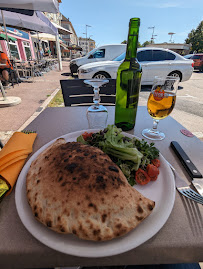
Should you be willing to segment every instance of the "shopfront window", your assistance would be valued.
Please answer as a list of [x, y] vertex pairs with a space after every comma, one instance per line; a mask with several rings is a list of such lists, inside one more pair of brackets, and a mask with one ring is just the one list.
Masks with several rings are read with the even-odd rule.
[[29, 42], [23, 42], [24, 47], [26, 55], [27, 60], [31, 60], [32, 58], [30, 46]]
[[18, 60], [20, 60], [19, 51], [18, 50], [17, 43], [15, 42], [11, 42], [10, 40], [9, 44], [10, 46], [10, 50], [12, 57]]

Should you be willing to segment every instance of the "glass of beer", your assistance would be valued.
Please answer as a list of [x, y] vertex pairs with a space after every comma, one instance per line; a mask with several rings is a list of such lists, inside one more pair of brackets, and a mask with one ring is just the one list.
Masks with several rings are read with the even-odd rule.
[[153, 119], [154, 119], [153, 123], [153, 127], [150, 129], [145, 129], [142, 131], [142, 135], [146, 138], [153, 140], [161, 140], [165, 138], [165, 134], [157, 129], [158, 124], [160, 120], [166, 118], [172, 111], [175, 105], [176, 99], [176, 95], [178, 87], [179, 79], [178, 77], [168, 76], [165, 78], [155, 77], [155, 79], [149, 96], [147, 106], [148, 112]]

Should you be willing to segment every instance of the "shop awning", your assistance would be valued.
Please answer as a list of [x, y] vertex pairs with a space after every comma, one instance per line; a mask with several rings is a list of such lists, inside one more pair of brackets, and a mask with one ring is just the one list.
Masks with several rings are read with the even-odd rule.
[[[33, 15], [31, 16], [23, 14], [7, 11], [3, 11], [5, 21], [6, 25], [12, 27], [23, 30], [36, 31], [36, 32], [47, 33], [55, 35], [59, 32], [56, 28], [48, 19], [44, 14], [38, 11], [34, 11]], [[1, 13], [0, 14], [0, 25], [3, 25], [3, 19]]]
[[72, 32], [67, 29], [66, 29], [63, 27], [53, 22], [52, 23], [58, 30], [59, 34], [65, 35], [70, 34], [72, 34]]
[[56, 39], [55, 35], [43, 33], [41, 33], [37, 34], [31, 35], [31, 37], [41, 40], [46, 41], [56, 41]]
[[[0, 40], [6, 40], [6, 35], [2, 33], [0, 33]], [[17, 39], [8, 35], [8, 39], [12, 41], [16, 41]]]

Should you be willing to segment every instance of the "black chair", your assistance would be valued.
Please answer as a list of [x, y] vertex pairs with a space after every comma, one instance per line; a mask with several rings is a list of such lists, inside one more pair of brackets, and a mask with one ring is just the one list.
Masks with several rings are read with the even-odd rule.
[[[80, 105], [87, 106], [93, 104], [93, 88], [89, 85], [85, 83], [83, 79], [72, 79], [68, 80], [60, 80], [61, 87], [65, 106], [82, 106]], [[116, 82], [116, 80], [114, 79], [109, 79], [109, 83], [106, 84], [100, 87], [100, 94], [101, 102], [99, 102], [103, 105], [115, 105]]]

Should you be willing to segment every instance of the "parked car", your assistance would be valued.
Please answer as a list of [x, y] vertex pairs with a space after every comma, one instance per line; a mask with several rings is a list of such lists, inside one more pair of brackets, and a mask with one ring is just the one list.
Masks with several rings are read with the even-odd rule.
[[122, 53], [126, 51], [126, 44], [113, 44], [111, 45], [104, 45], [94, 49], [94, 50], [91, 51], [86, 55], [82, 57], [71, 60], [70, 65], [71, 74], [73, 75], [73, 73], [77, 73], [79, 67], [83, 65], [88, 63], [92, 63], [100, 61], [105, 61], [112, 60], [116, 57], [120, 55]]
[[[143, 71], [141, 85], [151, 85], [153, 82], [155, 76], [161, 76], [166, 77], [167, 75], [171, 75], [179, 77], [180, 81], [184, 81], [188, 80], [191, 76], [193, 71], [193, 66], [192, 68], [193, 61], [186, 59], [180, 55], [170, 50], [158, 48], [147, 47], [145, 48], [139, 48], [137, 54], [137, 58], [140, 63]], [[112, 61], [107, 61], [87, 64], [82, 66], [78, 69], [78, 76], [80, 79], [103, 78], [111, 78], [116, 79], [117, 75], [117, 70], [119, 66], [125, 58], [125, 53], [123, 53]]]
[[195, 70], [203, 71], [203, 53], [200, 53], [196, 54], [192, 54], [194, 55], [190, 58], [194, 61], [194, 64], [193, 65]]

